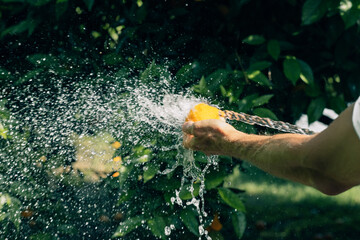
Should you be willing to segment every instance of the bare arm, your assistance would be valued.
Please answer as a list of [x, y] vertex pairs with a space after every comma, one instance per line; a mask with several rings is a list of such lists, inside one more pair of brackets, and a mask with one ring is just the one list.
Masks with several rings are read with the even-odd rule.
[[353, 107], [351, 106], [342, 113], [327, 129], [320, 133], [315, 135], [309, 136], [294, 134], [279, 134], [271, 136], [263, 136], [246, 134], [238, 131], [231, 126], [219, 120], [207, 120], [196, 122], [188, 122], [183, 125], [183, 131], [186, 133], [184, 137], [184, 147], [202, 151], [208, 154], [227, 155], [239, 158], [249, 162], [269, 173], [279, 177], [302, 183], [313, 187], [321, 191], [326, 194], [333, 195], [344, 191], [356, 185], [360, 184], [360, 141], [354, 130], [351, 119]]

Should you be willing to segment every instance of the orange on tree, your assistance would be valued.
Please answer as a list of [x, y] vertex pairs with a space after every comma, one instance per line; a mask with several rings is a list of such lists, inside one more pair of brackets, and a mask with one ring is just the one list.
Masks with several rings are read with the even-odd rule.
[[219, 218], [218, 213], [215, 213], [213, 220], [210, 226], [213, 230], [218, 231], [220, 231], [221, 230], [223, 226], [220, 221]]
[[114, 160], [112, 161], [117, 162], [122, 161], [122, 158], [119, 156], [116, 157], [112, 159]]
[[113, 176], [114, 178], [119, 176], [121, 174], [118, 172], [116, 172], [112, 174], [112, 178]]
[[116, 141], [110, 145], [112, 146], [112, 147], [116, 149], [120, 148], [121, 147], [121, 143], [117, 141]]

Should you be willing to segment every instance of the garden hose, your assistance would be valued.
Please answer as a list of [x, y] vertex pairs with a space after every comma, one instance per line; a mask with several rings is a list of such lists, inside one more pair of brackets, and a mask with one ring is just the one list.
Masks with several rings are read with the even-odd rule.
[[233, 120], [240, 121], [247, 124], [253, 125], [257, 125], [278, 130], [283, 132], [303, 134], [306, 135], [314, 134], [314, 132], [308, 129], [301, 128], [295, 125], [286, 122], [280, 121], [276, 121], [269, 118], [264, 118], [257, 116], [248, 114], [241, 112], [240, 113], [232, 111], [226, 110], [222, 111], [217, 108], [204, 103], [199, 103], [195, 107], [191, 109], [187, 117], [186, 116], [186, 121], [197, 121], [209, 119], [220, 119], [224, 118], [229, 120]]

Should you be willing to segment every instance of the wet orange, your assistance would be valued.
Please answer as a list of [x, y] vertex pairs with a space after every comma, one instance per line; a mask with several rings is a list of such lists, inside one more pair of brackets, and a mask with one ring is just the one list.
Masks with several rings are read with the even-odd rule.
[[197, 104], [194, 108], [192, 108], [187, 116], [185, 121], [192, 121], [194, 122], [209, 119], [220, 119], [220, 115], [221, 111], [215, 107], [208, 105], [204, 103], [199, 103], [201, 104]]
[[213, 219], [213, 220], [210, 226], [211, 228], [212, 229], [216, 231], [220, 231], [223, 227], [223, 226], [220, 221], [219, 218], [218, 214], [216, 212]]

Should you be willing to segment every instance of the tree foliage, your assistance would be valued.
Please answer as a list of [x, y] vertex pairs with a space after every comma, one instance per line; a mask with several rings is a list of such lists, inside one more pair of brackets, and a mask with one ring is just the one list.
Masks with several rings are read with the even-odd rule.
[[[180, 186], [181, 168], [166, 176], [158, 176], [158, 170], [167, 162], [173, 162], [176, 154], [164, 156], [155, 149], [123, 143], [121, 154], [131, 162], [124, 167], [119, 178], [109, 176], [96, 186], [102, 189], [101, 195], [83, 201], [83, 191], [92, 191], [90, 186], [61, 179], [53, 180], [48, 171], [59, 166], [70, 166], [75, 159], [75, 150], [69, 145], [60, 146], [67, 154], [62, 154], [57, 142], [44, 143], [39, 140], [42, 133], [35, 128], [35, 119], [28, 118], [36, 107], [21, 101], [29, 91], [39, 95], [48, 113], [58, 111], [45, 103], [57, 100], [59, 86], [73, 92], [77, 86], [123, 81], [123, 79], [138, 78], [145, 84], [152, 84], [162, 77], [175, 79], [174, 87], [179, 90], [191, 88], [196, 95], [205, 97], [227, 109], [293, 122], [306, 112], [311, 122], [321, 119], [325, 106], [339, 113], [352, 101], [359, 96], [360, 88], [359, 74], [360, 50], [359, 42], [360, 0], [345, 0], [267, 1], [262, 0], [194, 1], [173, 0], [167, 1], [120, 0], [116, 1], [85, 0], [81, 1], [55, 0], [0, 0], [0, 52], [0, 146], [2, 150], [0, 166], [0, 233], [12, 238], [28, 236], [32, 239], [79, 238], [86, 236], [97, 238], [121, 237], [147, 239], [153, 238], [166, 239], [164, 228], [174, 225], [173, 237], [193, 239], [198, 233], [198, 214], [192, 207], [183, 208], [171, 205], [170, 198]], [[210, 226], [214, 214], [219, 214], [224, 227], [220, 232], [210, 233], [216, 239], [223, 239], [222, 235], [240, 239], [245, 231], [244, 205], [238, 190], [223, 188], [223, 181], [235, 166], [233, 160], [222, 157], [219, 167], [206, 174], [206, 211], [211, 214], [205, 219], [205, 226]], [[73, 124], [67, 130], [76, 132], [75, 126], [82, 126], [84, 119], [74, 116]], [[239, 124], [238, 129], [255, 133], [258, 129]], [[193, 198], [187, 190], [179, 194], [183, 200]], [[82, 213], [94, 221], [84, 226]], [[18, 119], [11, 119], [11, 113], [23, 111]], [[204, 164], [200, 155], [196, 160], [198, 165]], [[159, 135], [156, 143], [166, 145]], [[97, 128], [95, 123], [90, 132], [96, 132]], [[108, 89], [99, 88], [105, 95]], [[107, 215], [113, 215], [114, 219], [108, 220]], [[87, 76], [97, 76], [97, 81]], [[48, 159], [39, 164], [38, 159]]]

